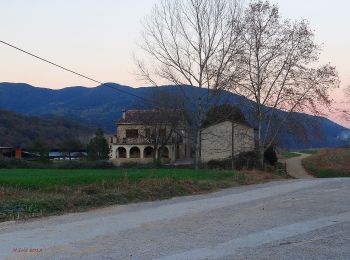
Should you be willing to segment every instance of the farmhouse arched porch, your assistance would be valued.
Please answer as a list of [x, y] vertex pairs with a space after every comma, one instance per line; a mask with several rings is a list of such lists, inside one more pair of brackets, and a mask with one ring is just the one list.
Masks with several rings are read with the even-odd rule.
[[127, 158], [127, 150], [123, 147], [118, 147], [116, 150], [116, 158]]

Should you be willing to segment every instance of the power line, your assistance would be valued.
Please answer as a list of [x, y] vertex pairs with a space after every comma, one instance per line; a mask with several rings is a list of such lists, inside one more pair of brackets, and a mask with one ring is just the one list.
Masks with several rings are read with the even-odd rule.
[[47, 63], [54, 66], [71, 73], [91, 81], [97, 83], [101, 85], [104, 85], [110, 88], [120, 92], [137, 98], [147, 102], [148, 103], [153, 104], [154, 102], [145, 98], [129, 92], [124, 90], [119, 89], [108, 83], [102, 83], [102, 82], [92, 78], [85, 75], [72, 70], [53, 62], [34, 54], [30, 52], [15, 46], [11, 44], [4, 41], [0, 40], [0, 43], [17, 50], [28, 55]]

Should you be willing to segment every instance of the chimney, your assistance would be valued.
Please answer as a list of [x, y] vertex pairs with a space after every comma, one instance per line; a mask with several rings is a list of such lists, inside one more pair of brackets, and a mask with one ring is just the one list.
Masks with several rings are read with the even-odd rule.
[[124, 108], [122, 111], [122, 119], [125, 119], [126, 117], [126, 110]]

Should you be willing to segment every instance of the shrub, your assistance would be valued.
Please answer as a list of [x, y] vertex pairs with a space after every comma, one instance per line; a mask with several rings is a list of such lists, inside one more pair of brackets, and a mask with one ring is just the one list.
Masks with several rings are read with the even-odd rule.
[[269, 164], [271, 165], [275, 165], [276, 164], [278, 160], [277, 155], [273, 146], [270, 146], [264, 153], [264, 161]]
[[0, 168], [39, 168], [47, 168], [47, 165], [41, 164], [37, 162], [28, 161], [24, 160], [12, 159], [1, 158], [0, 161]]
[[116, 167], [109, 161], [64, 161], [54, 166], [54, 168], [63, 169], [110, 169]]
[[[240, 170], [244, 168], [251, 169], [255, 168], [257, 164], [258, 157], [256, 152], [252, 151], [250, 152], [243, 152], [237, 155], [234, 159], [235, 169]], [[221, 160], [210, 160], [207, 164], [207, 168], [212, 169], [217, 169], [224, 170], [231, 169], [232, 167], [232, 162], [231, 158], [227, 158], [229, 159]]]
[[252, 169], [256, 167], [258, 159], [258, 156], [256, 152], [252, 151], [248, 152], [243, 152], [238, 155], [235, 160], [235, 168], [239, 170], [244, 169], [242, 168]]
[[145, 164], [138, 163], [134, 162], [130, 162], [124, 163], [120, 166], [123, 168], [138, 169], [147, 169], [158, 168], [162, 168], [163, 166], [156, 161], [153, 162]]
[[0, 168], [4, 168], [33, 169], [110, 169], [115, 167], [111, 162], [107, 161], [93, 161], [89, 162], [85, 161], [66, 161], [57, 163], [45, 164], [37, 162], [24, 160], [12, 159], [4, 159], [0, 160]]
[[227, 159], [225, 160], [210, 160], [207, 164], [207, 168], [212, 169], [217, 169], [222, 170], [227, 169], [231, 169], [232, 167], [231, 159]]

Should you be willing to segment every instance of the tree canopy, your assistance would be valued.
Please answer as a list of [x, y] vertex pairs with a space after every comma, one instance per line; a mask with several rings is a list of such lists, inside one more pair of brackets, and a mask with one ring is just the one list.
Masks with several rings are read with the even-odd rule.
[[222, 104], [224, 105], [219, 105], [211, 107], [208, 111], [205, 116], [205, 118], [202, 123], [202, 127], [207, 127], [207, 126], [222, 122], [227, 120], [239, 123], [246, 123], [246, 120], [244, 115], [240, 108], [237, 106], [232, 105], [228, 104]]
[[92, 161], [102, 160], [106, 160], [109, 159], [110, 149], [110, 148], [107, 141], [104, 136], [104, 133], [102, 129], [98, 129], [95, 134], [95, 137], [92, 138], [89, 143], [87, 147], [88, 155], [88, 159]]

